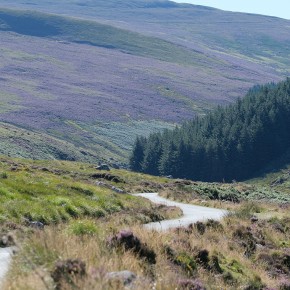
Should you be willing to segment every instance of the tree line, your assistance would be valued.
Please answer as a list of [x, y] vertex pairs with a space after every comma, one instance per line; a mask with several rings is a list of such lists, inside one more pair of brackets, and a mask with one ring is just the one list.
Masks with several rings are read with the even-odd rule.
[[223, 181], [242, 180], [250, 177], [290, 149], [290, 77], [277, 84], [269, 84], [261, 86], [256, 86], [249, 90], [245, 97], [237, 100], [234, 104], [224, 107], [219, 106], [205, 117], [197, 117], [172, 130], [152, 134], [148, 137], [138, 137], [135, 142], [130, 159], [130, 166], [132, 170], [155, 175], [170, 175], [177, 177], [205, 181]]

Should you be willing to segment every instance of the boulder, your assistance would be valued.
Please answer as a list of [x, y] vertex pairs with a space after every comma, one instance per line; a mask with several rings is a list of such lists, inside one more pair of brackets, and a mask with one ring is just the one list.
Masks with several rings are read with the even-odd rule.
[[110, 171], [110, 167], [106, 164], [102, 164], [98, 166], [95, 168], [98, 170], [103, 170]]
[[110, 282], [114, 282], [116, 281], [120, 282], [125, 286], [131, 286], [137, 278], [136, 274], [130, 271], [126, 270], [125, 271], [113, 272], [111, 272], [106, 275], [106, 280], [107, 278]]
[[3, 235], [0, 240], [0, 247], [3, 248], [10, 247], [15, 245], [15, 239], [13, 235], [9, 233], [7, 235]]
[[122, 194], [125, 193], [124, 190], [121, 189], [114, 186], [111, 187], [111, 188], [114, 192]]
[[42, 222], [36, 221], [30, 221], [29, 224], [29, 226], [35, 229], [42, 230], [44, 229], [44, 224]]

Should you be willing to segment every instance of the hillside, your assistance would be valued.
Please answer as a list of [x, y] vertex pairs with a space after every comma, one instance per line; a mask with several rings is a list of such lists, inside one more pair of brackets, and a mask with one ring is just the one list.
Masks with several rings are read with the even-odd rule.
[[[1, 59], [0, 100], [0, 121], [55, 138], [94, 153], [99, 158], [112, 159], [116, 162], [127, 162], [129, 152], [137, 135], [145, 135], [174, 126], [197, 115], [205, 115], [218, 104], [227, 104], [241, 96], [253, 85], [280, 80], [289, 74], [289, 21], [270, 17], [225, 12], [200, 6], [181, 5], [166, 1], [85, 1], [81, 3], [69, 1], [30, 1], [26, 3], [0, 0], [0, 6], [12, 8], [0, 10]], [[12, 156], [23, 156], [23, 150], [10, 152]], [[54, 15], [46, 12], [62, 14]]]
[[0, 155], [13, 156], [17, 156], [30, 159], [46, 159], [69, 160], [73, 161], [75, 160], [91, 162], [102, 161], [101, 154], [94, 151], [90, 151], [80, 147], [77, 147], [70, 143], [50, 136], [46, 134], [34, 132], [30, 130], [26, 130], [6, 123], [0, 123]]
[[78, 17], [110, 23], [115, 26], [141, 32], [147, 35], [153, 35], [191, 48], [207, 54], [219, 54], [219, 58], [225, 57], [245, 60], [245, 55], [250, 60], [271, 65], [275, 63], [287, 72], [289, 63], [287, 57], [289, 53], [289, 21], [273, 17], [242, 13], [234, 13], [197, 5], [179, 4], [165, 0], [129, 0], [121, 1], [115, 0], [109, 1], [101, 0], [96, 3], [96, 1], [86, 0], [81, 2], [65, 0], [55, 2], [45, 0], [40, 2], [34, 0], [24, 3], [20, 0], [15, 0], [12, 5], [8, 0], [0, 0], [1, 7], [10, 7], [35, 10]]
[[248, 181], [249, 183], [258, 185], [271, 187], [272, 189], [282, 191], [289, 194], [290, 192], [290, 149], [288, 151], [277, 159], [270, 163], [264, 170], [257, 173], [255, 177]]
[[[150, 289], [153, 285], [157, 289], [207, 289], [233, 289], [242, 288], [257, 289], [270, 288], [282, 290], [289, 284], [287, 278], [290, 274], [289, 259], [289, 194], [274, 190], [269, 187], [242, 183], [231, 184], [201, 183], [157, 177], [120, 170], [112, 170], [106, 173], [96, 170], [92, 164], [60, 161], [37, 161], [0, 157], [0, 247], [15, 246], [19, 249], [15, 255], [5, 284], [1, 286], [3, 290], [29, 289], [33, 290], [62, 289], [81, 289], [85, 290], [102, 289], [126, 289], [129, 285], [137, 289]], [[157, 190], [171, 198], [188, 202], [230, 209], [232, 213], [219, 222], [212, 220], [200, 222], [183, 229], [179, 228], [164, 232], [156, 232], [145, 229], [142, 224], [181, 216], [180, 211], [176, 208], [151, 204], [145, 199], [126, 194], [128, 192], [152, 191]], [[131, 271], [132, 282], [127, 281], [119, 271]], [[116, 187], [123, 190], [122, 194], [116, 192]]]
[[221, 181], [244, 180], [250, 178], [278, 159], [286, 163], [287, 159], [283, 158], [290, 149], [290, 135], [289, 131], [290, 121], [290, 78], [283, 82], [261, 86], [257, 86], [251, 89], [243, 99], [239, 99], [236, 103], [226, 107], [219, 107], [203, 118], [196, 118], [173, 130], [168, 130], [161, 134], [159, 133], [152, 134], [147, 138], [137, 138], [130, 160], [131, 168], [134, 170], [157, 175], [172, 175], [176, 177], [188, 178], [194, 180], [223, 182]]

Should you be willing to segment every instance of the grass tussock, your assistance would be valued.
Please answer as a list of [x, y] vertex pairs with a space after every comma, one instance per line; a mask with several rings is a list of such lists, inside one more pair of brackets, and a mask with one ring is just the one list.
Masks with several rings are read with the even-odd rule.
[[[39, 221], [46, 225], [57, 224], [79, 218], [105, 218], [118, 212], [129, 224], [134, 220], [138, 220], [142, 223], [161, 220], [166, 218], [180, 215], [180, 211], [173, 208], [159, 207], [153, 206], [144, 198], [142, 206], [138, 199], [127, 194], [119, 194], [110, 189], [113, 187], [121, 188], [125, 193], [132, 182], [131, 174], [121, 170], [113, 172], [110, 176], [116, 176], [111, 180], [107, 180], [103, 178], [97, 179], [94, 177], [98, 172], [93, 165], [80, 163], [53, 161], [32, 161], [2, 158], [0, 162], [3, 170], [0, 176], [0, 223], [8, 221], [23, 224], [28, 221]], [[101, 185], [97, 184], [101, 180]]]
[[[111, 186], [120, 187], [124, 192], [162, 189], [174, 198], [192, 201], [192, 183], [188, 181], [177, 181], [164, 178], [153, 177], [120, 170], [111, 170], [110, 175], [118, 177], [118, 184], [115, 178], [107, 180], [91, 178], [96, 171], [92, 165], [66, 162], [50, 162], [1, 159], [2, 171], [8, 173], [5, 178], [0, 179], [1, 240], [13, 241], [19, 249], [15, 256], [3, 290], [35, 289], [39, 290], [56, 289], [123, 289], [130, 287], [134, 289], [266, 289], [287, 289], [287, 278], [290, 274], [290, 226], [289, 205], [241, 200], [234, 202], [202, 198], [206, 201], [230, 207], [231, 213], [220, 222], [212, 220], [197, 223], [186, 228], [179, 228], [164, 232], [147, 231], [141, 224], [175, 217], [181, 214], [178, 209], [150, 204], [147, 200], [124, 194], [118, 194], [111, 190]], [[44, 229], [31, 227], [32, 221], [40, 221], [44, 223]], [[199, 189], [205, 193], [210, 184], [198, 184]], [[247, 190], [245, 185], [235, 184], [236, 190]], [[121, 277], [125, 272], [127, 278]]]
[[[246, 289], [266, 289], [266, 287], [277, 289], [285, 282], [285, 277], [290, 274], [289, 255], [290, 218], [252, 221], [248, 218], [230, 215], [221, 222], [206, 222], [201, 232], [199, 226], [192, 226], [185, 229], [180, 228], [164, 233], [147, 231], [141, 226], [132, 225], [129, 231], [120, 231], [128, 228], [127, 225], [117, 223], [114, 219], [105, 221], [81, 220], [72, 223], [46, 227], [44, 231], [35, 231], [26, 239], [14, 261], [10, 275], [13, 279], [9, 280], [4, 289], [53, 289], [56, 285], [53, 274], [57, 267], [70, 267], [63, 264], [78, 260], [85, 268], [82, 275], [77, 274], [67, 277], [57, 278], [61, 281], [62, 289], [123, 289], [124, 285], [119, 282], [108, 280], [108, 273], [127, 270], [133, 272], [137, 277], [134, 289], [191, 289], [179, 285], [190, 285], [194, 283], [198, 283], [207, 289]], [[154, 253], [154, 259], [150, 259], [143, 253]], [[120, 232], [124, 234], [125, 238], [120, 236]], [[119, 240], [113, 239], [119, 235]]]

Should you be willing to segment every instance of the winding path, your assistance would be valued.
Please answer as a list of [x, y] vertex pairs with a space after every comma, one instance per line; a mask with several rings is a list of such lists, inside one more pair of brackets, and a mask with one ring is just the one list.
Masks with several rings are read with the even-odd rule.
[[[198, 206], [176, 202], [169, 200], [159, 196], [158, 193], [140, 193], [133, 195], [143, 197], [148, 199], [153, 203], [179, 207], [183, 212], [183, 216], [177, 219], [167, 220], [145, 224], [144, 227], [150, 229], [159, 231], [163, 231], [167, 230], [171, 228], [181, 227], [185, 227], [195, 222], [210, 219], [220, 220], [222, 218], [227, 214], [226, 210]], [[9, 267], [12, 258], [13, 248], [0, 248], [0, 289], [3, 282], [8, 271]]]
[[148, 223], [143, 226], [149, 229], [160, 231], [165, 231], [171, 228], [181, 227], [185, 227], [195, 222], [210, 219], [219, 220], [223, 218], [229, 211], [219, 209], [206, 207], [198, 206], [182, 203], [172, 201], [159, 196], [158, 193], [138, 193], [133, 195], [143, 197], [148, 199], [153, 203], [179, 207], [183, 212], [183, 216], [177, 219], [167, 220], [156, 222]]

